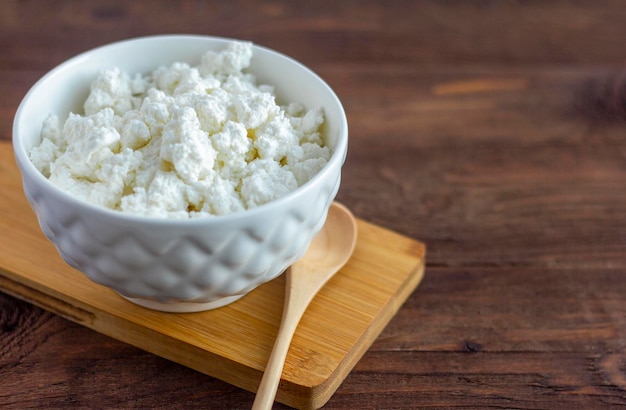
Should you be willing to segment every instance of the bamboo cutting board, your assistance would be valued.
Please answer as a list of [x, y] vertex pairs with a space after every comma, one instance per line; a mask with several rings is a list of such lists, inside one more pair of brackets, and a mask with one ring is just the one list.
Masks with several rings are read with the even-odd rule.
[[[250, 391], [256, 391], [278, 330], [282, 309], [284, 286], [284, 275], [258, 288], [237, 302], [219, 309], [197, 313], [175, 314], [152, 311], [132, 304], [107, 288], [94, 283], [64, 263], [51, 243], [44, 237], [22, 191], [21, 178], [14, 161], [10, 143], [0, 143], [0, 188], [3, 194], [0, 209], [0, 290], [32, 303], [97, 331]], [[425, 246], [419, 242], [358, 219], [359, 236], [354, 255], [344, 268], [334, 276], [315, 298], [302, 319], [292, 342], [277, 396], [278, 401], [297, 408], [318, 408], [324, 405], [423, 278]]]

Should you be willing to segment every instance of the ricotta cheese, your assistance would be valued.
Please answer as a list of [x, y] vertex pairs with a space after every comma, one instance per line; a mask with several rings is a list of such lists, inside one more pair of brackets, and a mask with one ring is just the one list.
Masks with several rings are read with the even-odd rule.
[[82, 114], [71, 113], [63, 123], [55, 116], [50, 116], [43, 124], [40, 144], [30, 151], [31, 162], [54, 184], [80, 199], [115, 210], [159, 218], [184, 218], [223, 215], [241, 211], [267, 203], [287, 194], [308, 181], [324, 167], [330, 157], [330, 149], [324, 145], [319, 131], [324, 119], [321, 109], [308, 110], [300, 104], [278, 105], [272, 86], [257, 85], [255, 77], [244, 70], [249, 67], [253, 52], [251, 42], [233, 42], [220, 52], [209, 51], [203, 55], [198, 66], [177, 62], [168, 67], [159, 67], [148, 75], [137, 74], [133, 77], [117, 68], [104, 69], [93, 82]]

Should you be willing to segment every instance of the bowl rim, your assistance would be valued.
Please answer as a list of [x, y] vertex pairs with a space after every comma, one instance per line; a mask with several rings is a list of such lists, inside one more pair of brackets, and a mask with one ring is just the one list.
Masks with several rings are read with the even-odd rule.
[[[37, 184], [81, 209], [95, 215], [105, 216], [122, 221], [158, 225], [188, 225], [213, 224], [217, 221], [225, 223], [253, 218], [271, 208], [280, 208], [295, 197], [313, 189], [328, 174], [336, 167], [342, 167], [347, 154], [348, 142], [348, 125], [345, 110], [335, 91], [316, 73], [299, 61], [280, 52], [248, 40], [217, 36], [194, 34], [160, 34], [135, 37], [108, 43], [87, 50], [73, 56], [52, 68], [36, 81], [29, 89], [21, 101], [15, 113], [12, 130], [12, 145], [17, 164], [23, 174], [22, 180], [27, 176]], [[238, 41], [249, 41], [255, 49], [285, 60], [316, 80], [319, 84], [332, 99], [339, 111], [338, 138], [327, 163], [316, 175], [299, 187], [283, 196], [261, 205], [241, 211], [223, 215], [213, 215], [191, 218], [168, 218], [133, 214], [108, 208], [77, 198], [49, 181], [33, 164], [18, 132], [19, 126], [25, 119], [25, 106], [41, 86], [61, 71], [72, 65], [77, 64], [82, 60], [105, 49], [115, 48], [129, 43], [160, 40], [177, 41], [194, 40], [214, 40], [227, 42]]]

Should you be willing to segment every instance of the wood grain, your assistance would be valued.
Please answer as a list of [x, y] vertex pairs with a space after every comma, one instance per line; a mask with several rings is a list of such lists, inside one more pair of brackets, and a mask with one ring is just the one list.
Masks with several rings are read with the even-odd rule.
[[[626, 189], [626, 116], [624, 110], [626, 7], [621, 0], [500, 1], [494, 0], [257, 2], [135, 1], [34, 2], [7, 0], [0, 9], [0, 91], [0, 139], [10, 140], [12, 116], [26, 90], [47, 70], [76, 53], [107, 42], [144, 34], [189, 32], [247, 38], [292, 55], [319, 73], [337, 92], [346, 108], [350, 129], [350, 145], [339, 198], [362, 219], [427, 243], [429, 251], [426, 277], [325, 406], [329, 409], [380, 408], [539, 408], [562, 409], [617, 408], [626, 406], [626, 301]], [[92, 408], [96, 402], [110, 408], [204, 408], [249, 409], [254, 395], [109, 338], [0, 293], [0, 403], [5, 407]]]

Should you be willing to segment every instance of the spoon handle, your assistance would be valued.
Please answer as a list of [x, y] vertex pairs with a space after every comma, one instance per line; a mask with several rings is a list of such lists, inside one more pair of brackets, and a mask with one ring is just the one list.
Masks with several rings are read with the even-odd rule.
[[301, 300], [294, 303], [292, 302], [298, 300], [292, 297], [295, 295], [287, 293], [282, 315], [282, 319], [278, 333], [263, 376], [257, 391], [252, 410], [264, 410], [271, 409], [274, 401], [288, 351], [294, 334], [299, 322], [307, 307], [309, 301]]
[[286, 273], [286, 287], [281, 322], [277, 337], [252, 407], [252, 410], [271, 409], [281, 377], [286, 357], [294, 334], [299, 322], [311, 301], [318, 292], [335, 273], [347, 262], [355, 247], [357, 236], [357, 226], [354, 218], [346, 207], [335, 202], [329, 209], [328, 217], [323, 229], [315, 236], [305, 256], [290, 267]]

